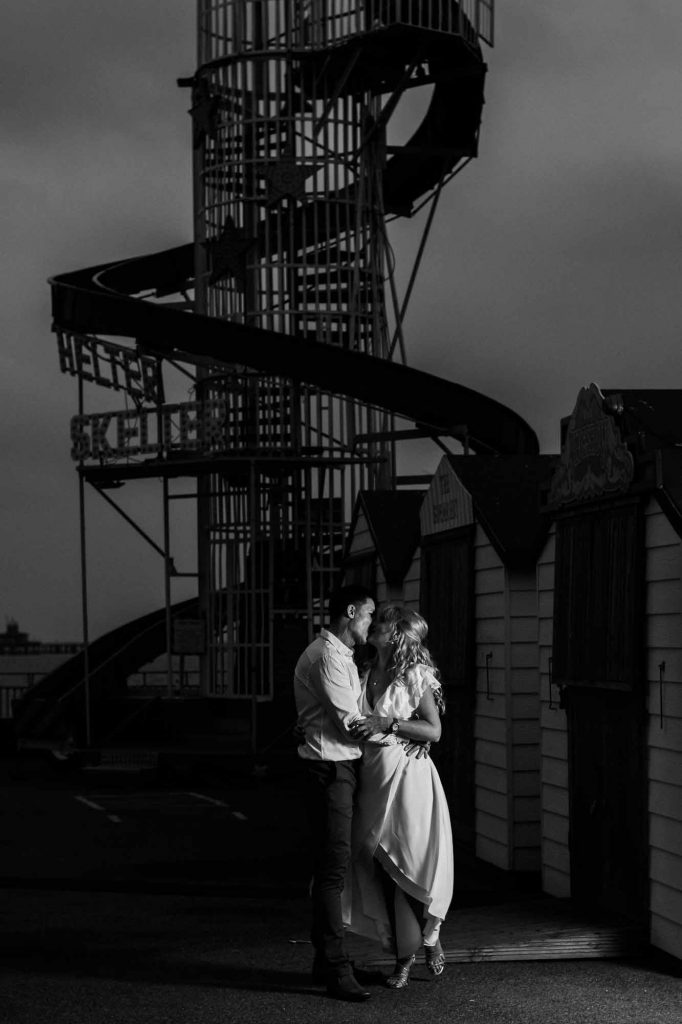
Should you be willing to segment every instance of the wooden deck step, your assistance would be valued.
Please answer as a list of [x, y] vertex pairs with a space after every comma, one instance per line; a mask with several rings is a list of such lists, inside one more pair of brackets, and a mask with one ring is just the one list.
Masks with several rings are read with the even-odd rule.
[[131, 773], [155, 770], [158, 764], [158, 751], [122, 748], [114, 749], [109, 748], [101, 751], [100, 759], [98, 764], [86, 766], [84, 770], [89, 773], [103, 773], [116, 772]]
[[[637, 955], [647, 949], [648, 937], [644, 928], [607, 915], [592, 916], [580, 913], [569, 900], [557, 900], [550, 897], [531, 897], [519, 901], [453, 910], [442, 927], [441, 939], [448, 963], [495, 961], [589, 959], [603, 959]], [[393, 967], [394, 961], [375, 943], [351, 935], [349, 944], [353, 959], [370, 967]], [[423, 955], [419, 955], [416, 962], [423, 963]]]

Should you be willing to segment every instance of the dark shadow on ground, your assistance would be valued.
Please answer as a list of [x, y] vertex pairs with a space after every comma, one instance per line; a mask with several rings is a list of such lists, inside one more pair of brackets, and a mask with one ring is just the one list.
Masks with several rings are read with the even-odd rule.
[[[128, 947], [118, 942], [103, 946], [99, 935], [64, 928], [43, 932], [24, 932], [0, 941], [0, 954], [7, 968], [14, 972], [44, 974], [62, 974], [77, 978], [103, 978], [126, 982], [225, 988], [268, 993], [296, 993], [327, 998], [325, 987], [312, 983], [310, 972], [296, 967], [288, 968], [260, 963], [256, 966], [231, 962], [220, 964], [168, 958], [166, 950], [155, 953], [147, 949]], [[378, 973], [371, 977], [363, 977], [363, 984], [382, 985], [382, 976]], [[94, 945], [99, 938], [100, 946]]]

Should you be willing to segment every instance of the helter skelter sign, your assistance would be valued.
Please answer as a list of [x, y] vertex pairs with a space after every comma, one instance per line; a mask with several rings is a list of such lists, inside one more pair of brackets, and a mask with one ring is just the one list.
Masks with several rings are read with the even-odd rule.
[[163, 405], [158, 408], [76, 415], [71, 420], [71, 455], [74, 460], [91, 459], [114, 461], [147, 454], [161, 456], [184, 451], [206, 454], [224, 448], [226, 429], [226, 403], [222, 400]]
[[119, 391], [125, 391], [135, 403], [136, 409], [77, 414], [72, 417], [70, 426], [71, 455], [74, 460], [118, 461], [141, 455], [165, 456], [171, 453], [184, 451], [207, 454], [224, 447], [226, 428], [226, 404], [224, 400], [198, 401], [175, 404], [164, 404], [163, 382], [158, 359], [92, 335], [57, 331], [60, 370], [80, 379]]
[[95, 336], [58, 330], [57, 335], [59, 361], [61, 371], [108, 388], [125, 391], [134, 401], [155, 404], [163, 402], [163, 384], [158, 360], [154, 357], [138, 353], [133, 349], [104, 340]]
[[60, 367], [62, 371], [85, 380], [127, 393], [135, 401], [135, 408], [87, 413], [81, 407], [70, 423], [71, 455], [74, 461], [120, 462], [146, 455], [161, 459], [188, 452], [195, 458], [210, 457], [229, 451], [238, 457], [250, 456], [256, 451], [291, 453], [295, 445], [292, 431], [301, 397], [300, 390], [287, 380], [267, 379], [264, 384], [254, 375], [234, 376], [229, 397], [209, 398], [174, 404], [164, 402], [160, 360], [90, 335], [59, 332]]

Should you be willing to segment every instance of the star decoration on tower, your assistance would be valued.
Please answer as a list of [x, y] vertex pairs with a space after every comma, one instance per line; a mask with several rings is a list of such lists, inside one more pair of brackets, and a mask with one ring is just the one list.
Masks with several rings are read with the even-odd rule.
[[195, 149], [200, 147], [206, 136], [214, 138], [217, 132], [220, 107], [220, 98], [216, 95], [211, 93], [207, 83], [201, 79], [194, 88], [193, 97], [193, 104], [189, 111], [193, 122], [193, 145]]
[[219, 236], [204, 243], [208, 254], [210, 265], [210, 272], [209, 283], [214, 284], [228, 276], [232, 276], [243, 291], [246, 285], [247, 255], [252, 248], [257, 244], [257, 239], [235, 224], [234, 220], [230, 215], [225, 222]]

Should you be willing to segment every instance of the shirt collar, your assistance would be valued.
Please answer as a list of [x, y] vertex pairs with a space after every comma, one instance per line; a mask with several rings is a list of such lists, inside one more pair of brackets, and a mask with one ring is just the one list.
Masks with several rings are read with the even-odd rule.
[[347, 657], [353, 658], [353, 649], [344, 644], [341, 640], [328, 630], [323, 627], [320, 631], [320, 636], [331, 644], [338, 652]]

